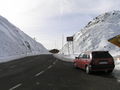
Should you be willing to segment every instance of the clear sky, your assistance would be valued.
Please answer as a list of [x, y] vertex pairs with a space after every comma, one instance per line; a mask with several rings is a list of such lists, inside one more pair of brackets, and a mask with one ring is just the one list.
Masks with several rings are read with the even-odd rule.
[[70, 36], [77, 32], [82, 28], [91, 20], [95, 17], [105, 12], [115, 10], [119, 10], [120, 8], [120, 0], [0, 0], [0, 14], [4, 17], [6, 18], [16, 26], [22, 30], [24, 32], [33, 38], [35, 37], [38, 42], [42, 43], [47, 49], [56, 48], [60, 49], [62, 45], [62, 38], [64, 35], [64, 40], [65, 42], [65, 37]]

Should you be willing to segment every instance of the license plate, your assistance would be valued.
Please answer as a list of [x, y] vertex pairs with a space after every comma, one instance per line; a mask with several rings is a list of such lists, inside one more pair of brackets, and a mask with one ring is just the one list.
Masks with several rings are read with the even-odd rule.
[[108, 62], [99, 62], [99, 64], [108, 64]]

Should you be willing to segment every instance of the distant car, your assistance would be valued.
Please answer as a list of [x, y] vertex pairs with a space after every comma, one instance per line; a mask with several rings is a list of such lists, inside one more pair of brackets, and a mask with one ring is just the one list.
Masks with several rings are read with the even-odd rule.
[[74, 61], [74, 65], [76, 68], [80, 68], [86, 70], [86, 74], [87, 72], [88, 74], [92, 72], [93, 71], [105, 71], [109, 73], [113, 73], [112, 72], [115, 66], [114, 64], [114, 60], [112, 56], [110, 55], [108, 51], [92, 51], [90, 52], [85, 52], [81, 53], [78, 57], [76, 57]]

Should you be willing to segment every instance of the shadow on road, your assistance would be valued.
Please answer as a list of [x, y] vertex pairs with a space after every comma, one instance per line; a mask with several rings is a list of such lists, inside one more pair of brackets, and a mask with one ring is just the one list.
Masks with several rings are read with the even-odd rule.
[[90, 75], [100, 76], [101, 77], [108, 78], [112, 78], [116, 79], [113, 73], [109, 74], [105, 72], [101, 72], [103, 71], [99, 72], [94, 72]]
[[[116, 75], [116, 73], [112, 72], [114, 73], [109, 74], [106, 72], [102, 71], [96, 72], [92, 72], [91, 74], [87, 74], [85, 71], [85, 70], [78, 68], [73, 68], [75, 69], [82, 73], [86, 74], [87, 75], [95, 76], [107, 78], [117, 79], [115, 75]], [[120, 72], [119, 71], [119, 76], [120, 76]], [[119, 77], [119, 79], [120, 79], [120, 78]], [[117, 74], [117, 75], [118, 75], [118, 74]]]

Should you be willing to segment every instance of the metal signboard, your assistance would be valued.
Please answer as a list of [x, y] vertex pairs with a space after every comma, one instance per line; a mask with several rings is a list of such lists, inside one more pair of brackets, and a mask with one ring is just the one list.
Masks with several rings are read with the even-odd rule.
[[114, 37], [108, 40], [108, 41], [117, 46], [120, 47], [120, 35], [118, 35]]
[[73, 36], [69, 37], [67, 37], [67, 41], [73, 41]]

